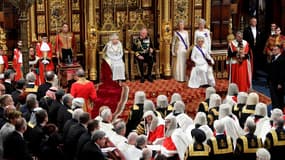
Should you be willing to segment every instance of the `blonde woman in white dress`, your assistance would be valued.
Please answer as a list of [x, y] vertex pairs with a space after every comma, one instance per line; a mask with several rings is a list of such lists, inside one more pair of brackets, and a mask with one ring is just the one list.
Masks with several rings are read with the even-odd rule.
[[213, 73], [213, 69], [212, 65], [214, 64], [214, 61], [207, 50], [203, 48], [204, 38], [205, 37], [199, 36], [198, 36], [196, 40], [197, 44], [193, 47], [191, 55], [191, 60], [194, 62], [195, 66], [192, 70], [191, 72], [190, 79], [188, 83], [188, 86], [191, 88], [196, 88], [210, 86], [214, 87], [215, 85], [215, 81]]
[[186, 81], [186, 59], [187, 51], [189, 48], [189, 38], [188, 33], [185, 29], [184, 31], [184, 23], [183, 21], [179, 21], [178, 26], [178, 30], [174, 32], [173, 40], [172, 45], [172, 61], [173, 75], [175, 80], [182, 82]]
[[197, 44], [197, 40], [196, 42], [197, 37], [202, 36], [200, 37], [204, 37], [204, 42], [203, 47], [207, 52], [211, 53], [211, 37], [210, 32], [209, 30], [205, 28], [206, 21], [204, 19], [200, 19], [199, 21], [199, 25], [197, 30], [195, 30], [194, 37], [194, 44]]
[[121, 43], [117, 34], [113, 34], [110, 36], [110, 40], [106, 45], [104, 49], [104, 51], [106, 51], [105, 57], [104, 58], [111, 68], [112, 72], [112, 77], [113, 81], [116, 81], [125, 80], [125, 65], [122, 58], [123, 56], [123, 48]]

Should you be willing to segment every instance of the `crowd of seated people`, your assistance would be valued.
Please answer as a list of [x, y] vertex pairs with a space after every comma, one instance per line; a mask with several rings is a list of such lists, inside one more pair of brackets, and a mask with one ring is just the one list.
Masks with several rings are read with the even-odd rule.
[[[46, 77], [47, 82], [39, 86], [36, 92], [24, 92], [31, 76], [27, 76], [28, 80], [19, 80], [15, 84], [0, 83], [0, 150], [1, 158], [28, 160], [36, 159], [43, 160], [65, 160], [112, 159], [132, 160], [165, 159], [224, 159], [253, 159], [257, 158], [264, 159], [278, 159], [285, 148], [285, 140], [284, 115], [282, 109], [274, 108], [271, 112], [267, 112], [267, 105], [259, 101], [258, 93], [252, 92], [248, 93], [240, 92], [236, 84], [230, 84], [227, 96], [225, 98], [217, 93], [214, 87], [206, 88], [205, 100], [197, 108], [197, 113], [195, 117], [188, 116], [185, 112], [185, 104], [182, 98], [178, 93], [174, 93], [169, 101], [165, 95], [158, 95], [156, 103], [146, 98], [144, 91], [136, 91], [134, 99], [134, 103], [130, 108], [128, 120], [113, 118], [113, 114], [109, 106], [102, 106], [99, 110], [99, 115], [93, 120], [85, 106], [84, 98], [76, 97], [57, 86], [55, 81], [53, 72], [47, 72]], [[12, 75], [8, 77], [13, 81], [13, 73], [9, 71]]]

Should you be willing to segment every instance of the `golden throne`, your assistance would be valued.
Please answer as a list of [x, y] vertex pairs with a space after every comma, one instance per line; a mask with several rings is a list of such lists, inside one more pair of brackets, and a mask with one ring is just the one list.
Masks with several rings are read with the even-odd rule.
[[[135, 61], [135, 53], [136, 52], [132, 51], [132, 44], [134, 39], [138, 37], [142, 28], [146, 27], [141, 18], [141, 16], [140, 15], [138, 19], [131, 29], [127, 30], [126, 35], [126, 51], [127, 49], [130, 53], [130, 79], [133, 80], [138, 76], [140, 76], [140, 75], [137, 63]], [[156, 62], [154, 63], [152, 71], [152, 75], [155, 75], [156, 79], [160, 78], [159, 67], [159, 50], [154, 50], [156, 58]], [[152, 39], [153, 42], [156, 39]], [[153, 37], [151, 34], [150, 37]], [[146, 69], [143, 70], [146, 71]], [[145, 65], [144, 67], [146, 67]]]
[[[118, 29], [117, 28], [114, 24], [111, 19], [111, 17], [110, 17], [106, 19], [101, 29], [101, 30], [96, 31], [98, 32], [98, 41], [97, 41], [99, 45], [98, 44], [99, 56], [99, 71], [101, 70], [101, 66], [102, 62], [106, 55], [104, 51], [103, 50], [104, 46], [106, 45], [109, 40], [109, 37], [113, 34], [115, 33], [118, 34], [120, 42], [123, 44], [123, 34], [122, 30]], [[125, 65], [125, 69], [126, 79], [129, 79], [129, 71], [128, 73], [129, 67], [129, 60], [128, 51], [124, 51], [123, 62], [124, 60]], [[99, 76], [101, 76], [101, 73], [99, 73]], [[100, 80], [100, 77], [99, 78]]]

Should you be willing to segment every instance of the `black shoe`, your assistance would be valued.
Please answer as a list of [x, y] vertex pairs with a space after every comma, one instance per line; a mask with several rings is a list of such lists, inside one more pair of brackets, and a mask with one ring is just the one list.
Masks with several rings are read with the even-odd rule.
[[147, 79], [149, 82], [153, 82], [153, 80], [152, 76], [148, 76]]
[[143, 78], [141, 78], [140, 81], [140, 83], [144, 83], [145, 79]]

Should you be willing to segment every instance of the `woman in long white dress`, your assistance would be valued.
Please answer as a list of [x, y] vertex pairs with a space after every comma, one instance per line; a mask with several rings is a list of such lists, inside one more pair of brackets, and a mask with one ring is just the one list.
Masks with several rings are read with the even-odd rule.
[[197, 30], [195, 30], [194, 35], [194, 44], [197, 44], [197, 40], [196, 42], [197, 37], [201, 36], [204, 37], [204, 42], [203, 47], [207, 52], [211, 53], [211, 37], [210, 32], [209, 30], [205, 28], [206, 21], [204, 19], [200, 19], [199, 21], [199, 25]]
[[189, 82], [188, 81], [188, 86], [191, 88], [197, 88], [202, 87], [207, 85], [214, 86], [215, 86], [215, 80], [213, 74], [213, 70], [212, 66], [214, 63], [214, 61], [207, 50], [202, 47], [204, 42], [204, 37], [200, 36], [198, 36], [196, 40], [197, 44], [193, 47], [191, 55], [191, 60], [195, 63], [195, 67], [192, 69]]
[[125, 80], [125, 65], [122, 58], [123, 56], [123, 48], [121, 43], [117, 34], [113, 34], [110, 36], [110, 40], [106, 45], [104, 49], [104, 51], [106, 51], [105, 57], [104, 58], [105, 60], [109, 65], [112, 71], [112, 78], [114, 81], [119, 80]]
[[174, 32], [173, 40], [172, 45], [172, 62], [173, 73], [174, 79], [178, 81], [183, 82], [186, 80], [186, 57], [187, 51], [189, 47], [189, 38], [188, 33], [185, 29], [184, 31], [184, 23], [183, 21], [179, 21], [178, 26], [178, 30]]

